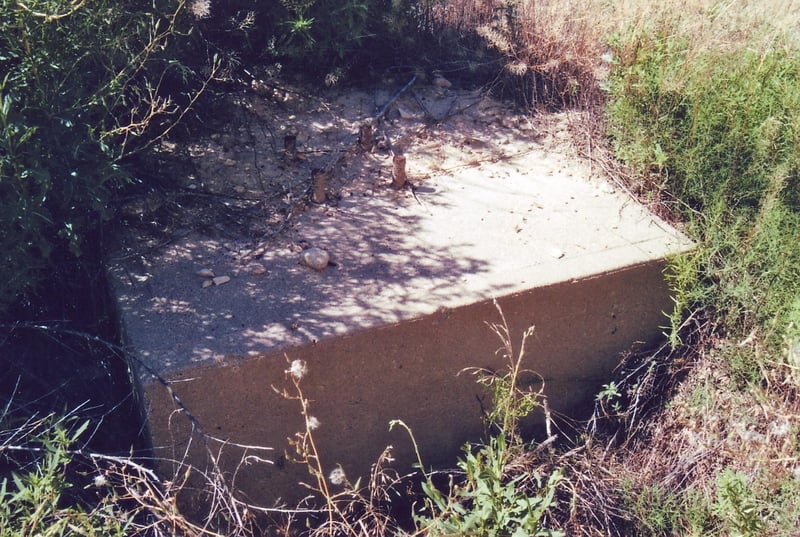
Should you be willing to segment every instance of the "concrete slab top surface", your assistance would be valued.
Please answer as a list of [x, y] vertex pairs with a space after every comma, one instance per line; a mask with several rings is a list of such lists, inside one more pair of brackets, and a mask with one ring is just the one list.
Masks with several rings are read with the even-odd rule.
[[[257, 258], [247, 257], [252, 241], [212, 238], [193, 232], [155, 251], [111, 263], [112, 279], [128, 341], [142, 361], [161, 375], [173, 375], [197, 366], [215, 365], [352, 332], [403, 321], [488, 299], [560, 282], [588, 278], [684, 251], [692, 245], [687, 239], [616, 188], [590, 174], [588, 168], [521, 137], [506, 137], [501, 156], [479, 161], [460, 145], [440, 140], [439, 157], [446, 151], [447, 167], [438, 173], [423, 173], [424, 151], [406, 150], [413, 189], [393, 190], [386, 176], [387, 157], [363, 154], [359, 176], [342, 185], [328, 204], [306, 206]], [[332, 264], [319, 272], [299, 263], [301, 252], [308, 247], [322, 248], [330, 253]], [[205, 287], [201, 269], [232, 278], [227, 283]]]

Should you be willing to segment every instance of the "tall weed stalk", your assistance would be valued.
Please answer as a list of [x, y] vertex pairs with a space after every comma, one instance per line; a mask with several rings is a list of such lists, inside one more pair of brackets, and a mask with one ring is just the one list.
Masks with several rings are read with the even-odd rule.
[[[423, 473], [422, 489], [426, 497], [414, 515], [420, 533], [431, 536], [474, 535], [497, 537], [555, 536], [564, 534], [550, 526], [549, 522], [557, 503], [556, 491], [563, 478], [561, 468], [548, 468], [546, 474], [525, 458], [530, 448], [523, 440], [519, 431], [520, 420], [527, 417], [535, 410], [543, 410], [550, 434], [550, 418], [542, 386], [538, 391], [527, 390], [521, 387], [519, 381], [522, 374], [528, 372], [521, 367], [525, 356], [525, 343], [533, 333], [533, 327], [524, 333], [520, 350], [515, 353], [506, 321], [498, 305], [502, 323], [489, 325], [502, 342], [501, 352], [507, 361], [507, 368], [501, 372], [471, 369], [481, 383], [488, 387], [492, 396], [492, 407], [487, 416], [490, 434], [486, 442], [464, 445], [464, 454], [457, 463], [459, 473], [451, 473], [446, 488], [436, 484], [433, 473], [426, 471], [418, 450], [417, 466]], [[412, 431], [402, 421], [395, 421], [390, 426], [405, 428], [416, 446]]]

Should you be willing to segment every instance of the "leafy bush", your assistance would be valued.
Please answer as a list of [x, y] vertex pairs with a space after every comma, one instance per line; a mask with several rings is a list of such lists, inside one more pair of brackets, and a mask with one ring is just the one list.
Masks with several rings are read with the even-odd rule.
[[292, 59], [306, 62], [313, 71], [324, 72], [331, 74], [353, 62], [357, 53], [362, 52], [362, 45], [365, 40], [376, 35], [372, 33], [378, 29], [374, 22], [381, 22], [380, 16], [375, 13], [378, 3], [367, 0], [281, 0], [288, 12], [282, 30], [278, 51]]
[[110, 216], [109, 195], [129, 178], [124, 166], [125, 158], [145, 148], [164, 135], [198, 95], [189, 83], [198, 76], [178, 61], [174, 41], [192, 22], [183, 0], [123, 3], [104, 0], [90, 4], [60, 0], [40, 0], [32, 2], [4, 2], [0, 8], [0, 85], [0, 247], [5, 253], [0, 264], [0, 278], [5, 282], [0, 297], [0, 311], [37, 283], [55, 250], [80, 255], [84, 235], [97, 228]]
[[423, 20], [435, 4], [428, 1], [402, 0], [389, 3], [378, 0], [282, 0], [275, 2], [236, 1], [222, 3], [199, 0], [207, 9], [200, 24], [205, 46], [235, 64], [242, 63], [250, 70], [266, 63], [271, 64], [271, 71], [284, 70], [304, 75], [312, 80], [332, 85], [346, 78], [361, 80], [390, 67], [411, 70], [407, 59], [425, 50], [419, 39], [431, 30]]

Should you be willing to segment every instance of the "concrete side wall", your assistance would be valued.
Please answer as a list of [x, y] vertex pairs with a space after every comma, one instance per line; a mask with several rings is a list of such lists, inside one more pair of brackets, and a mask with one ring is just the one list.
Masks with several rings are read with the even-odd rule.
[[[261, 504], [282, 498], [292, 503], [307, 492], [294, 484], [310, 477], [305, 469], [282, 459], [284, 451], [291, 451], [286, 440], [304, 427], [298, 403], [285, 400], [272, 389], [290, 385], [284, 374], [290, 359], [304, 359], [310, 370], [301, 384], [321, 425], [315, 437], [327, 473], [340, 463], [351, 481], [368, 475], [370, 466], [387, 445], [394, 445], [395, 467], [402, 473], [410, 471], [413, 460], [412, 444], [403, 431], [388, 432], [388, 421], [401, 418], [413, 429], [426, 465], [453, 465], [464, 442], [480, 439], [484, 431], [481, 399], [489, 404], [486, 394], [471, 375], [459, 371], [472, 366], [502, 371], [506, 363], [497, 351], [502, 344], [485, 323], [501, 320], [491, 300], [452, 310], [444, 310], [419, 319], [318, 342], [309, 346], [283, 349], [254, 358], [236, 359], [214, 368], [197, 368], [174, 377], [173, 389], [200, 422], [206, 433], [238, 444], [271, 446], [274, 465], [256, 464], [237, 474], [236, 486]], [[527, 347], [524, 366], [544, 376], [550, 409], [574, 415], [598, 391], [620, 359], [620, 355], [638, 342], [651, 344], [661, 337], [671, 303], [662, 273], [663, 262], [652, 262], [592, 278], [540, 288], [497, 299], [509, 323], [516, 353], [524, 330], [531, 325], [537, 327]], [[161, 385], [154, 383], [145, 386], [152, 435], [157, 457], [179, 458], [186, 444], [189, 424]], [[231, 473], [242, 456], [242, 450], [226, 445], [222, 461]]]

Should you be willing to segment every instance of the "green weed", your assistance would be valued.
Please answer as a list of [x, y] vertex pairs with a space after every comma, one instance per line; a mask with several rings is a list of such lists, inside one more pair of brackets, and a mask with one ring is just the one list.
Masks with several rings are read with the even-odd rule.
[[747, 482], [746, 476], [739, 472], [735, 472], [726, 468], [717, 478], [717, 498], [712, 507], [713, 511], [730, 529], [730, 535], [745, 537], [760, 535], [765, 526], [761, 504], [756, 501], [754, 492]]
[[[489, 537], [553, 536], [565, 534], [545, 527], [544, 520], [547, 511], [553, 507], [556, 488], [563, 477], [558, 469], [545, 478], [536, 471], [527, 476], [523, 474], [509, 477], [507, 469], [514, 455], [514, 447], [509, 445], [503, 433], [490, 438], [487, 444], [474, 447], [466, 446], [464, 456], [457, 465], [464, 473], [464, 481], [453, 487], [454, 492], [445, 496], [428, 481], [423, 484], [423, 489], [428, 499], [429, 514], [417, 515], [416, 520], [429, 536], [456, 535], [477, 535]], [[521, 482], [532, 478], [535, 483], [535, 493], [529, 493]]]
[[[57, 420], [50, 418], [36, 422], [29, 421], [26, 427], [3, 431], [0, 447], [0, 457], [16, 452], [17, 457], [26, 456], [31, 459], [24, 467], [7, 475], [0, 480], [0, 537], [38, 535], [45, 537], [73, 534], [90, 535], [124, 536], [131, 534], [134, 510], [127, 512], [115, 508], [113, 502], [98, 501], [94, 506], [88, 506], [76, 500], [76, 493], [70, 490], [75, 484], [66, 477], [74, 455], [69, 451], [89, 427], [89, 421], [78, 425], [68, 420]], [[111, 493], [104, 480], [97, 478], [95, 487], [108, 497]]]
[[[537, 409], [547, 408], [541, 387], [537, 392], [521, 385], [520, 378], [525, 371], [521, 367], [525, 351], [525, 343], [533, 332], [533, 327], [525, 332], [519, 352], [515, 353], [512, 347], [507, 324], [498, 306], [503, 323], [489, 325], [503, 343], [508, 368], [502, 373], [491, 373], [481, 370], [473, 370], [478, 376], [480, 382], [491, 389], [493, 403], [488, 418], [492, 433], [486, 442], [475, 445], [467, 444], [457, 466], [461, 474], [451, 475], [448, 487], [444, 491], [435, 485], [431, 473], [424, 473], [423, 490], [425, 497], [424, 506], [415, 513], [415, 520], [422, 533], [433, 536], [466, 535], [493, 537], [553, 536], [565, 534], [548, 526], [547, 517], [556, 505], [556, 491], [563, 478], [560, 468], [552, 469], [545, 475], [532, 465], [526, 467], [525, 456], [530, 447], [519, 437], [518, 422]], [[404, 426], [413, 440], [413, 434], [403, 422], [393, 422], [392, 426]], [[419, 469], [425, 470], [417, 451]]]

